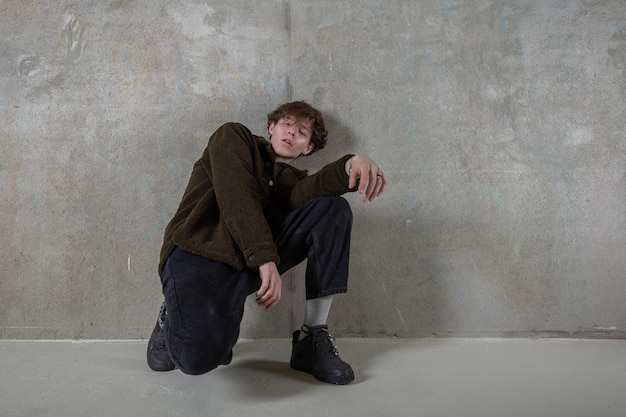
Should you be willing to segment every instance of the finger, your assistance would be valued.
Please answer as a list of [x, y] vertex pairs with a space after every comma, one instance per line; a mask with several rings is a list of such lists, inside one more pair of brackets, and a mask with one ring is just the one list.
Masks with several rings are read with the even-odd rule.
[[382, 190], [384, 186], [384, 180], [378, 180], [377, 183], [376, 187], [371, 197], [370, 196], [370, 201], [371, 201], [378, 197], [382, 192]]
[[360, 179], [358, 192], [363, 195], [363, 201], [367, 200], [368, 194], [368, 190], [371, 185], [372, 177], [371, 179], [372, 174], [372, 170], [369, 164], [365, 165], [365, 164], [360, 167]]
[[374, 166], [371, 166], [370, 169], [367, 186], [363, 201], [371, 201], [375, 196], [376, 189], [378, 185], [378, 167]]
[[378, 174], [377, 176], [377, 180], [376, 189], [373, 196], [372, 195], [372, 199], [381, 195], [386, 185], [386, 181], [383, 170], [381, 169]]
[[256, 298], [258, 302], [261, 302], [268, 299], [272, 294], [272, 292], [270, 288], [266, 288], [263, 292], [257, 292], [257, 296]]
[[268, 300], [268, 302], [266, 306], [265, 306], [267, 310], [269, 310], [276, 306], [279, 302], [281, 298], [281, 293], [280, 286], [277, 290], [277, 294], [270, 300]]
[[373, 201], [378, 195], [379, 190], [381, 181], [377, 179], [374, 185], [374, 188], [369, 196], [368, 201]]
[[385, 178], [383, 178], [382, 184], [380, 189], [378, 195], [382, 194], [387, 184], [387, 182]]
[[258, 305], [269, 309], [276, 305], [280, 301], [282, 284], [280, 278], [271, 279], [268, 287], [265, 293], [256, 299]]
[[352, 188], [356, 187], [358, 178], [356, 169], [352, 169], [352, 170], [349, 176], [349, 183], [348, 185], [349, 189], [354, 189]]
[[372, 192], [368, 196], [368, 201], [372, 201], [381, 194], [385, 186], [386, 182], [382, 169], [378, 168], [376, 172], [376, 177], [374, 182]]
[[257, 301], [264, 295], [265, 295], [269, 287], [269, 284], [267, 280], [262, 279], [262, 283], [259, 289], [256, 294], [257, 296]]
[[359, 182], [357, 182], [358, 186], [358, 190], [357, 190], [359, 194], [364, 194], [368, 182], [367, 177], [368, 179], [367, 173], [362, 167], [361, 169], [357, 174]]
[[271, 286], [271, 282], [268, 278], [267, 282], [263, 282], [262, 287], [257, 292], [256, 302], [260, 304], [266, 301], [272, 295]]
[[268, 310], [272, 308], [276, 305], [277, 305], [280, 300], [281, 296], [280, 295], [280, 290], [278, 290], [278, 293], [273, 293], [272, 296], [263, 301], [258, 304]]
[[257, 297], [257, 301], [260, 303], [265, 303], [272, 298], [273, 298], [276, 292], [275, 288], [271, 283], [270, 285], [264, 293]]

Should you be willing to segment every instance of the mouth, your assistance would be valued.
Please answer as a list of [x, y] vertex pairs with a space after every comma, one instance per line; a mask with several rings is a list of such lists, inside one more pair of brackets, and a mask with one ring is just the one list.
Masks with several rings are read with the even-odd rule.
[[292, 147], [293, 146], [291, 141], [288, 139], [284, 139], [281, 141], [290, 147]]

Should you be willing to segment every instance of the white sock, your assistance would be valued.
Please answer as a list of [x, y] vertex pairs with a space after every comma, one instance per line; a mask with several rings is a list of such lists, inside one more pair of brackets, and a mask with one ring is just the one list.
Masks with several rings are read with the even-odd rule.
[[[331, 306], [332, 305], [333, 295], [323, 297], [309, 300], [306, 301], [305, 315], [303, 324], [309, 327], [322, 325], [326, 325]], [[307, 335], [303, 332], [301, 332], [299, 338], [300, 341]]]

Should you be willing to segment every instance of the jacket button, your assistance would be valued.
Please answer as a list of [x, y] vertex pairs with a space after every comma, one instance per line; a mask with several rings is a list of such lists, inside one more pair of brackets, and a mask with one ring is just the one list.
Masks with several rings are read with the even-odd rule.
[[253, 261], [255, 259], [255, 255], [253, 254], [249, 256], [248, 259], [248, 260]]

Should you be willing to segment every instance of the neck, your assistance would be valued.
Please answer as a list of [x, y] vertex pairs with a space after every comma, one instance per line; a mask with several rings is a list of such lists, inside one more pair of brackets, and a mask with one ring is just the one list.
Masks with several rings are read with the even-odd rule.
[[275, 157], [275, 161], [280, 163], [291, 164], [291, 162], [296, 158], [288, 158], [277, 156]]

